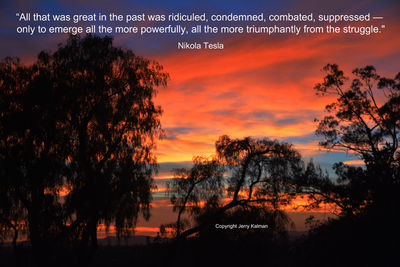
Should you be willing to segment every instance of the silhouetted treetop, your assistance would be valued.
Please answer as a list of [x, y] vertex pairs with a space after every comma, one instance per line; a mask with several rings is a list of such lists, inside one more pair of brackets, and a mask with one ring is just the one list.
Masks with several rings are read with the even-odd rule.
[[355, 77], [349, 84], [347, 88], [344, 87], [346, 80], [342, 71], [335, 65], [328, 64], [324, 69], [327, 73], [323, 83], [316, 84], [315, 89], [321, 93], [332, 93], [338, 96], [337, 101], [327, 106], [326, 109], [331, 115], [326, 116], [319, 123], [317, 134], [323, 136], [324, 140], [321, 145], [328, 148], [343, 149], [357, 153], [367, 164], [387, 164], [398, 163], [399, 155], [398, 146], [400, 122], [399, 105], [400, 91], [399, 87], [400, 81], [400, 73], [393, 79], [380, 77], [373, 66], [367, 66], [364, 68], [358, 68], [353, 71]]

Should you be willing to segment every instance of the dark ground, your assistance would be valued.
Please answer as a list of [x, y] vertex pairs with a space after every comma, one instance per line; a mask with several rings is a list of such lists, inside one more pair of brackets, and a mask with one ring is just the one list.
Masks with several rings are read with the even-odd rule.
[[[153, 242], [153, 238], [141, 237], [135, 237], [134, 241], [118, 241], [114, 238], [107, 240], [102, 240], [98, 249], [90, 264], [78, 264], [66, 253], [61, 253], [52, 266], [117, 266], [172, 266], [176, 267], [183, 266], [275, 266], [279, 267], [292, 266], [319, 266], [334, 267], [357, 266], [367, 267], [371, 266], [384, 267], [393, 267], [400, 266], [400, 262], [398, 254], [398, 247], [391, 236], [382, 236], [383, 232], [366, 232], [362, 226], [349, 227], [346, 223], [336, 223], [319, 229], [296, 239], [290, 238], [271, 239], [253, 237], [231, 238], [223, 237], [192, 239], [180, 243], [169, 241]], [[0, 250], [1, 266], [33, 266], [30, 248], [20, 246], [17, 260], [11, 246], [2, 246]]]

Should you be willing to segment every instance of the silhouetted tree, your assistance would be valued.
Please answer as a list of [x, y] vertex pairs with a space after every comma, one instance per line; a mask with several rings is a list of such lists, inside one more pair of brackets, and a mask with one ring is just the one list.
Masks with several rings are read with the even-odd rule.
[[[217, 157], [210, 160], [195, 158], [193, 169], [187, 170], [177, 170], [175, 177], [170, 185], [172, 194], [171, 201], [174, 205], [174, 210], [178, 212], [177, 224], [167, 225], [176, 229], [176, 236], [181, 239], [197, 233], [204, 234], [214, 227], [215, 223], [232, 222], [240, 218], [239, 214], [259, 214], [262, 218], [271, 217], [268, 222], [276, 226], [272, 231], [280, 232], [288, 220], [281, 208], [292, 200], [295, 195], [295, 189], [293, 185], [294, 176], [302, 174], [303, 166], [300, 155], [288, 144], [270, 140], [266, 138], [262, 139], [245, 138], [241, 139], [232, 139], [225, 135], [220, 137], [216, 143]], [[190, 211], [194, 224], [189, 227], [191, 221], [187, 218], [183, 225], [181, 217], [186, 211]], [[263, 216], [265, 210], [269, 216]], [[165, 231], [165, 225], [160, 229]], [[245, 222], [239, 220], [235, 223]]]
[[400, 153], [399, 149], [400, 129], [400, 73], [393, 79], [380, 77], [373, 66], [353, 70], [355, 77], [350, 83], [336, 64], [329, 64], [324, 67], [326, 74], [323, 82], [314, 86], [317, 92], [323, 94], [332, 94], [337, 96], [336, 102], [326, 106], [326, 112], [331, 113], [320, 120], [316, 133], [324, 138], [319, 144], [325, 148], [333, 150], [342, 150], [356, 154], [364, 163], [365, 167], [348, 166], [342, 163], [335, 164], [335, 168], [338, 178], [337, 183], [332, 183], [325, 179], [311, 181], [308, 175], [308, 185], [314, 188], [313, 192], [320, 196], [319, 200], [337, 204], [344, 214], [358, 214], [367, 209], [383, 210], [388, 211], [387, 216], [399, 207], [399, 200], [398, 196], [400, 183]]
[[365, 264], [382, 265], [394, 262], [398, 247], [398, 240], [400, 233], [397, 222], [397, 214], [400, 207], [400, 161], [399, 141], [400, 135], [400, 73], [393, 79], [380, 77], [373, 66], [353, 70], [355, 77], [349, 82], [337, 65], [329, 64], [323, 68], [327, 73], [323, 82], [314, 86], [318, 93], [327, 94], [334, 94], [337, 98], [333, 104], [327, 105], [326, 110], [329, 114], [320, 120], [316, 133], [324, 138], [319, 145], [330, 150], [341, 150], [356, 154], [364, 164], [363, 166], [353, 166], [338, 162], [334, 166], [338, 179], [330, 179], [319, 171], [317, 167], [309, 165], [306, 173], [297, 180], [298, 187], [300, 192], [307, 193], [311, 200], [311, 207], [317, 206], [321, 203], [327, 203], [334, 204], [339, 210], [337, 218], [318, 225], [310, 232], [310, 236], [304, 244], [305, 254], [318, 252], [320, 260], [327, 257], [326, 251], [340, 255], [344, 258], [349, 259], [348, 265], [360, 264], [360, 258], [369, 255], [364, 260]]
[[[114, 47], [110, 37], [99, 38], [90, 35], [84, 38], [70, 36], [65, 45], [60, 45], [56, 53], [41, 52], [32, 66], [22, 66], [18, 60], [6, 59], [1, 64], [1, 123], [0, 134], [1, 164], [4, 168], [1, 173], [1, 186], [9, 188], [5, 191], [15, 209], [22, 208], [20, 214], [26, 214], [23, 219], [29, 228], [29, 238], [38, 258], [48, 256], [48, 249], [55, 244], [69, 244], [74, 240], [79, 240], [79, 249], [85, 253], [89, 244], [94, 250], [97, 245], [97, 226], [102, 223], [115, 226], [119, 236], [132, 233], [139, 213], [148, 219], [151, 198], [152, 176], [156, 168], [156, 160], [152, 153], [155, 138], [161, 133], [160, 122], [161, 108], [153, 104], [156, 86], [165, 86], [168, 76], [159, 64], [137, 56], [130, 50]], [[61, 190], [67, 195], [60, 198]]]
[[1, 204], [9, 207], [2, 212], [2, 222], [15, 225], [23, 224], [29, 228], [29, 236], [36, 254], [48, 247], [48, 241], [54, 237], [54, 232], [60, 225], [60, 221], [55, 219], [61, 214], [60, 205], [56, 199], [58, 195], [50, 193], [49, 188], [55, 188], [62, 185], [61, 178], [64, 170], [66, 154], [62, 151], [63, 141], [68, 134], [56, 130], [56, 118], [59, 103], [52, 103], [53, 91], [50, 87], [49, 70], [39, 68], [39, 63], [32, 66], [24, 66], [16, 59], [6, 58], [0, 65], [0, 75], [1, 95], [0, 99], [1, 111], [0, 115], [1, 185], [1, 194], [5, 201]]

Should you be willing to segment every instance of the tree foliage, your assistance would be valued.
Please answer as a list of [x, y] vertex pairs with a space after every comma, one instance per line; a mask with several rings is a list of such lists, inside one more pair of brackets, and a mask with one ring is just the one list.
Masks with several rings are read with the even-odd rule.
[[[281, 208], [291, 202], [295, 196], [294, 177], [301, 174], [303, 170], [303, 163], [298, 152], [293, 149], [290, 144], [282, 143], [265, 138], [261, 139], [248, 138], [238, 139], [233, 139], [225, 135], [219, 138], [216, 143], [216, 155], [214, 159], [207, 160], [196, 158], [191, 170], [177, 170], [171, 185], [171, 201], [174, 206], [174, 210], [178, 211], [178, 218], [176, 223], [168, 226], [175, 226], [177, 238], [183, 238], [195, 234], [206, 235], [209, 230], [213, 231], [214, 223], [244, 223], [242, 215], [247, 213], [250, 217], [256, 214], [271, 226], [277, 226], [269, 231], [282, 232], [288, 220]], [[182, 216], [184, 212], [190, 212], [192, 219], [187, 218], [185, 225], [187, 229], [183, 229]]]
[[353, 70], [354, 78], [350, 81], [344, 75], [343, 71], [335, 64], [329, 64], [324, 67], [326, 74], [323, 82], [316, 85], [315, 90], [321, 95], [329, 94], [337, 97], [335, 102], [326, 106], [327, 115], [319, 121], [316, 133], [324, 139], [319, 143], [324, 148], [332, 150], [341, 150], [356, 154], [364, 163], [364, 167], [351, 166], [340, 163], [334, 165], [338, 178], [336, 182], [326, 179], [313, 179], [309, 176], [303, 181], [305, 186], [314, 193], [314, 200], [337, 204], [343, 215], [353, 215], [362, 214], [372, 209], [380, 213], [384, 213], [389, 216], [400, 205], [398, 196], [400, 179], [399, 171], [400, 159], [399, 143], [400, 133], [400, 73], [393, 78], [380, 77], [373, 66], [368, 66]]
[[118, 234], [128, 234], [133, 231], [139, 213], [148, 219], [151, 197], [150, 190], [153, 186], [152, 176], [156, 168], [156, 160], [152, 153], [154, 142], [161, 132], [160, 122], [161, 108], [153, 103], [157, 86], [165, 86], [168, 76], [158, 63], [135, 55], [132, 51], [114, 47], [112, 38], [106, 37], [102, 38], [88, 35], [84, 38], [72, 36], [53, 53], [41, 52], [33, 65], [23, 65], [16, 59], [8, 58], [1, 62], [0, 129], [1, 197], [9, 199], [13, 213], [2, 212], [0, 223], [24, 221], [29, 228], [29, 238], [33, 247], [43, 251], [56, 244], [79, 240], [81, 249], [86, 247], [90, 241], [94, 248], [97, 244], [97, 226], [101, 223], [115, 226]]

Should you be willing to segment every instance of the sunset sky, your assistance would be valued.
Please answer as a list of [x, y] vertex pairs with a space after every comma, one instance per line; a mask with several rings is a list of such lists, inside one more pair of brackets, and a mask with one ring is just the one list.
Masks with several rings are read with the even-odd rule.
[[[193, 155], [212, 155], [214, 151], [214, 142], [222, 133], [235, 137], [266, 137], [292, 142], [307, 160], [312, 158], [323, 166], [328, 168], [333, 162], [344, 161], [357, 164], [355, 156], [344, 153], [323, 151], [318, 148], [318, 139], [314, 134], [317, 125], [313, 120], [324, 115], [324, 106], [335, 99], [328, 97], [316, 96], [312, 86], [323, 78], [322, 67], [328, 63], [336, 63], [349, 74], [353, 68], [374, 65], [381, 75], [392, 77], [400, 70], [400, 3], [396, 1], [360, 1], [320, 1], [316, 0], [302, 1], [209, 1], [125, 1], [121, 0], [88, 2], [78, 0], [32, 1], [28, 4], [23, 0], [0, 4], [1, 43], [0, 57], [17, 56], [27, 63], [31, 62], [42, 49], [56, 51], [57, 44], [67, 39], [66, 35], [16, 35], [15, 27], [19, 25], [15, 13], [26, 12], [55, 13], [59, 14], [111, 12], [126, 14], [149, 13], [167, 14], [171, 12], [219, 14], [258, 14], [262, 12], [266, 14], [308, 13], [321, 14], [371, 14], [371, 16], [383, 16], [384, 20], [368, 22], [362, 25], [386, 25], [380, 34], [368, 36], [337, 34], [301, 35], [254, 35], [244, 34], [168, 36], [153, 35], [144, 37], [129, 35], [115, 35], [115, 45], [130, 49], [139, 55], [158, 61], [170, 75], [167, 88], [160, 88], [155, 101], [163, 108], [162, 126], [166, 132], [166, 137], [157, 143], [156, 153], [160, 167], [159, 178], [171, 178], [171, 168], [179, 166], [189, 166]], [[175, 218], [161, 194], [156, 194], [153, 211], [154, 219], [141, 225], [140, 233], [153, 233], [163, 217], [166, 223]], [[225, 50], [179, 50], [175, 47], [178, 41], [212, 41], [224, 43]], [[342, 23], [334, 26], [344, 26], [350, 23]], [[162, 179], [158, 183], [162, 188]]]

